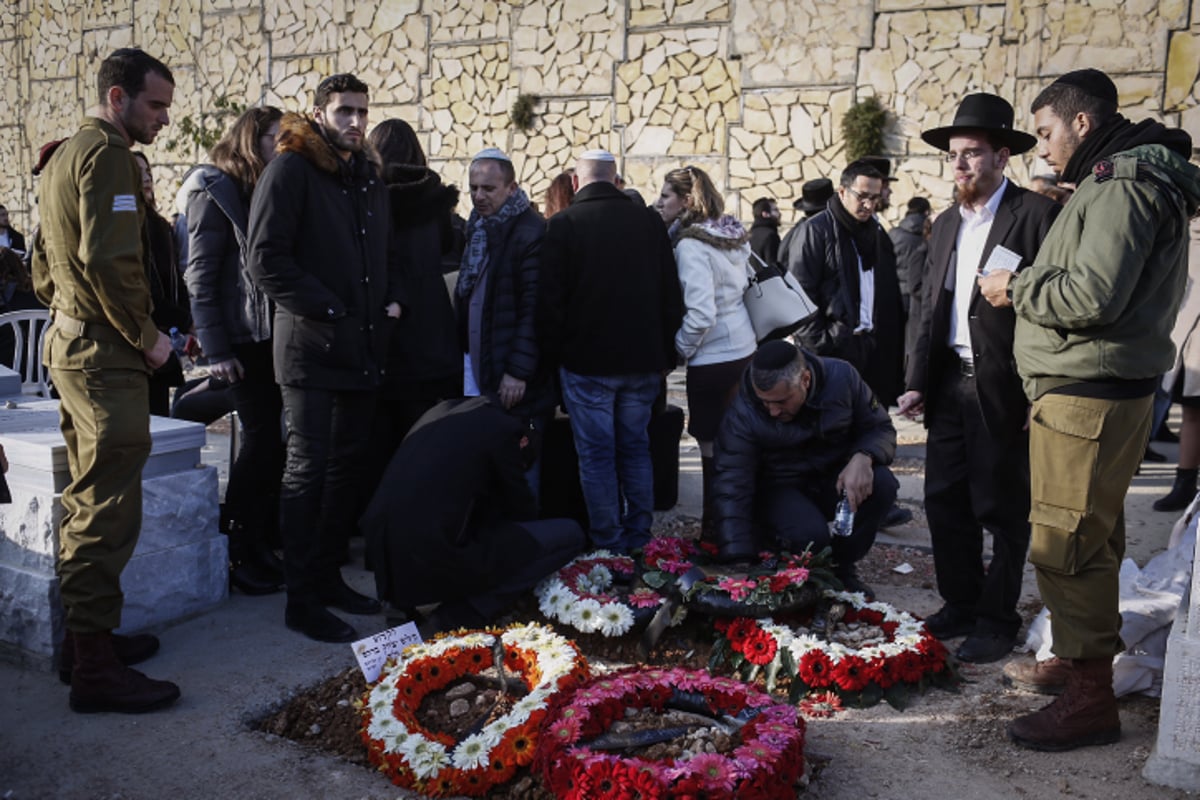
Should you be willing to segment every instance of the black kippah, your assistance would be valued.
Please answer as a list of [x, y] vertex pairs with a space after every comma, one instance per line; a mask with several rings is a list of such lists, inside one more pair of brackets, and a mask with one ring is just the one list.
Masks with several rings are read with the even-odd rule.
[[1054, 84], [1063, 84], [1075, 87], [1092, 97], [1109, 102], [1115, 105], [1119, 104], [1118, 91], [1112, 80], [1102, 71], [1092, 68], [1072, 71], [1064, 74], [1054, 81]]
[[789, 342], [782, 340], [772, 340], [760, 346], [756, 352], [753, 361], [753, 367], [761, 371], [781, 369], [793, 361], [797, 353], [797, 348]]

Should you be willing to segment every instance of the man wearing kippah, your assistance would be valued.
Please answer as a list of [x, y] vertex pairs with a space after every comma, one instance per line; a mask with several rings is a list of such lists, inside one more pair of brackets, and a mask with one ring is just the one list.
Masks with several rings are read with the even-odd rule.
[[1010, 722], [1007, 735], [1019, 745], [1040, 750], [1063, 750], [1118, 741], [1121, 726], [1112, 686], [1112, 657], [1123, 649], [1118, 608], [1118, 573], [1125, 547], [1124, 498], [1148, 442], [1153, 392], [1159, 376], [1171, 366], [1174, 350], [1169, 336], [1187, 278], [1188, 219], [1200, 206], [1200, 170], [1188, 163], [1192, 141], [1186, 133], [1149, 120], [1134, 124], [1119, 114], [1117, 88], [1104, 72], [1088, 68], [1065, 74], [1038, 95], [1032, 106], [1040, 156], [1077, 190], [1049, 231], [1032, 265], [1017, 273], [996, 270], [978, 279], [982, 295], [996, 308], [1013, 307], [1016, 317], [1014, 358], [1030, 401], [1031, 559], [1051, 620], [1053, 660], [1005, 666], [1005, 678], [1023, 688], [1062, 695], [1048, 706]]
[[[899, 485], [888, 467], [895, 455], [896, 433], [888, 413], [853, 367], [840, 359], [818, 357], [782, 340], [761, 345], [743, 376], [737, 396], [722, 421], [715, 448], [714, 506], [720, 559], [731, 563], [750, 559], [766, 546], [798, 553], [811, 546], [815, 553], [831, 545], [836, 575], [847, 590], [874, 598], [873, 590], [858, 579], [854, 564], [868, 553], [881, 522], [895, 500]], [[850, 536], [831, 536], [829, 522], [843, 493], [855, 514]]]

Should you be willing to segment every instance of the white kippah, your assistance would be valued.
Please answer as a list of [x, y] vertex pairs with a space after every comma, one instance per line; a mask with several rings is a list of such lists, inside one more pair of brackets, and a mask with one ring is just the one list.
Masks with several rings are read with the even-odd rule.
[[613, 154], [606, 150], [602, 149], [593, 149], [585, 152], [580, 156], [581, 160], [616, 163], [616, 159]]
[[472, 162], [483, 159], [487, 159], [507, 162], [511, 163], [511, 159], [501, 150], [495, 147], [489, 147], [479, 152], [473, 157]]

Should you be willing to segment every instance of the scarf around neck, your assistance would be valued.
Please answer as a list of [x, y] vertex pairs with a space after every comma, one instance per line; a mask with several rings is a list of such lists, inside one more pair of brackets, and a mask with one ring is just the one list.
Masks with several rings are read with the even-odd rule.
[[523, 189], [519, 189], [511, 195], [497, 212], [489, 217], [482, 217], [476, 210], [472, 210], [466, 229], [467, 244], [464, 252], [456, 290], [457, 296], [469, 299], [486, 263], [489, 237], [496, 237], [506, 223], [530, 208], [529, 200]]
[[1145, 144], [1159, 144], [1180, 154], [1187, 160], [1191, 154], [1191, 137], [1180, 129], [1170, 129], [1161, 123], [1148, 119], [1136, 124], [1118, 113], [1083, 139], [1063, 170], [1060, 177], [1063, 181], [1077, 185], [1091, 173], [1096, 163], [1113, 155]]
[[830, 200], [828, 206], [835, 221], [848, 231], [853, 239], [862, 263], [862, 269], [867, 272], [874, 267], [877, 257], [877, 236], [878, 224], [873, 216], [865, 221], [861, 221], [848, 212], [842, 203], [839, 196], [835, 194]]

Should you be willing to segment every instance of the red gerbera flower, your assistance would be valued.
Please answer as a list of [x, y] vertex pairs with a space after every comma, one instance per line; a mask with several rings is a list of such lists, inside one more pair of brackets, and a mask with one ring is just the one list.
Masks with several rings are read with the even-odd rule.
[[840, 688], [846, 691], [860, 691], [868, 685], [869, 681], [866, 664], [860, 656], [848, 655], [841, 659], [833, 669], [833, 680]]
[[803, 655], [798, 665], [798, 676], [808, 686], [814, 688], [823, 688], [831, 684], [832, 679], [833, 663], [827, 653], [818, 649], [813, 649]]
[[739, 652], [743, 652], [744, 640], [755, 632], [759, 630], [758, 624], [752, 619], [743, 617], [735, 618], [730, 624], [726, 635], [729, 639], [734, 650]]
[[880, 656], [871, 660], [868, 664], [868, 669], [870, 680], [878, 684], [881, 688], [886, 690], [895, 684], [899, 679], [895, 666], [892, 659], [884, 656]]
[[766, 631], [760, 628], [748, 637], [743, 644], [743, 653], [752, 664], [763, 666], [771, 663], [777, 652], [777, 643], [774, 637]]

